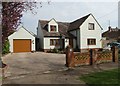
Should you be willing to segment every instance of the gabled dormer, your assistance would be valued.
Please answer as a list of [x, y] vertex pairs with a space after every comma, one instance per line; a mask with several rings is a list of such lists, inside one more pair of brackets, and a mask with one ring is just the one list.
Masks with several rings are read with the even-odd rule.
[[58, 32], [58, 25], [55, 19], [51, 19], [48, 24], [48, 32]]

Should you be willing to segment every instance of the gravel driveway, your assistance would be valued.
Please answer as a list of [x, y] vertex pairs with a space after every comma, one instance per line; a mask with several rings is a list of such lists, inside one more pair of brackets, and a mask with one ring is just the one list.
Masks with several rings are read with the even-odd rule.
[[118, 68], [118, 63], [112, 63], [114, 62], [108, 63], [106, 63], [97, 65], [87, 66], [83, 66], [77, 67], [72, 70], [67, 70], [69, 69], [65, 67], [65, 54], [55, 54], [40, 52], [36, 52], [34, 53], [17, 53], [9, 54], [3, 57], [2, 58], [5, 63], [8, 64], [8, 69], [7, 69], [5, 74], [7, 78], [6, 77], [3, 81], [3, 84], [85, 84], [84, 82], [79, 80], [79, 77], [84, 74], [88, 74], [88, 73], [100, 71], [107, 70], [111, 69]]
[[65, 66], [65, 54], [55, 54], [40, 52], [36, 52], [34, 53], [17, 53], [9, 54], [3, 57], [2, 57], [4, 62], [9, 65], [8, 69], [7, 69], [5, 74], [7, 78], [3, 81], [3, 83], [8, 84], [22, 84], [20, 83], [25, 84], [35, 84], [33, 83], [38, 84], [58, 84], [63, 83], [61, 84], [70, 83], [75, 83], [77, 84], [81, 82], [78, 79], [76, 82], [76, 77], [72, 77], [69, 75], [64, 74], [62, 73], [61, 75], [61, 71], [67, 70], [67, 68]]

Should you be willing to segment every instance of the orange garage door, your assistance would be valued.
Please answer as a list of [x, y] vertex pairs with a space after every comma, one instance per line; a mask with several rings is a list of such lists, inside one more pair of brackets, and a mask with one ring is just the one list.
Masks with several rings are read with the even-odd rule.
[[15, 39], [13, 41], [13, 50], [15, 53], [18, 52], [31, 52], [31, 40], [25, 39], [26, 40], [21, 39], [23, 40]]

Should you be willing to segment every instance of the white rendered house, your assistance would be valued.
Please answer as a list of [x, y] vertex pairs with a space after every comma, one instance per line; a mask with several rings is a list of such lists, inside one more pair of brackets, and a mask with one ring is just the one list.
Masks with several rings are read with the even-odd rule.
[[62, 48], [62, 49], [66, 48], [67, 45], [69, 45], [75, 49], [82, 51], [82, 50], [91, 49], [98, 49], [102, 48], [102, 28], [98, 22], [92, 14], [89, 14], [72, 22], [58, 22], [54, 19], [49, 20], [51, 21], [43, 20], [39, 20], [38, 24], [37, 33], [37, 37], [38, 37], [40, 41], [39, 46], [40, 44], [40, 49], [45, 50], [47, 50], [57, 48]]

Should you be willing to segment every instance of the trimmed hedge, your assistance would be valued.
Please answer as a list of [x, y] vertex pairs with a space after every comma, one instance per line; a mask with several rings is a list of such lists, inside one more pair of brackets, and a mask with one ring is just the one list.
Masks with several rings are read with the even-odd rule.
[[2, 48], [2, 54], [6, 54], [10, 52], [9, 49], [10, 45], [8, 40], [7, 40]]

